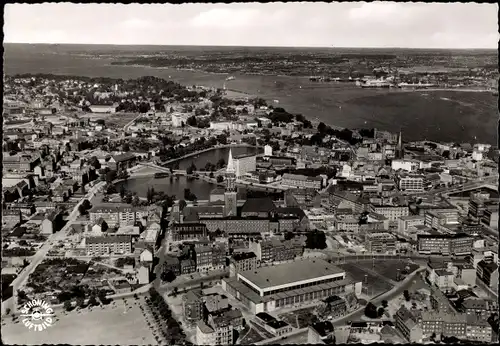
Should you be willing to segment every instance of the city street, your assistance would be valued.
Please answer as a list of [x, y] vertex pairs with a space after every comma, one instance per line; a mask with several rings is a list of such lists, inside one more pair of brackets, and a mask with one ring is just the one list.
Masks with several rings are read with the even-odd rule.
[[23, 287], [29, 276], [42, 261], [57, 242], [64, 239], [68, 230], [79, 215], [78, 206], [86, 199], [91, 200], [101, 187], [105, 185], [105, 182], [100, 182], [93, 187], [87, 193], [74, 208], [68, 217], [66, 225], [59, 231], [49, 236], [43, 245], [32, 258], [30, 263], [24, 269], [16, 278], [12, 283], [13, 289], [13, 296], [12, 302], [13, 306], [17, 306], [17, 291]]

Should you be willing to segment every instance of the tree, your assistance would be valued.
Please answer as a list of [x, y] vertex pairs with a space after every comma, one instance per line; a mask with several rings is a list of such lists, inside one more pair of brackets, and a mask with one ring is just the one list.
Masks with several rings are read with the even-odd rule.
[[385, 311], [386, 310], [382, 307], [381, 307], [377, 310], [377, 314], [379, 318], [383, 316]]
[[140, 205], [140, 200], [138, 196], [137, 195], [135, 196], [134, 197], [131, 204], [134, 207], [136, 207]]
[[225, 165], [226, 164], [224, 159], [222, 158], [220, 159], [219, 159], [216, 166], [217, 166], [217, 169], [223, 168]]
[[116, 171], [112, 170], [111, 170], [107, 172], [106, 171], [105, 179], [108, 184], [113, 182], [113, 181], [116, 177]]
[[98, 305], [97, 299], [96, 299], [95, 295], [91, 295], [88, 302], [88, 306], [94, 306]]
[[91, 166], [92, 166], [96, 169], [100, 169], [101, 167], [101, 165], [99, 161], [96, 156], [93, 156], [91, 157], [89, 162]]
[[382, 302], [381, 302], [383, 307], [386, 308], [387, 308], [388, 304], [388, 301], [386, 300], [382, 300]]
[[102, 232], [106, 232], [107, 231], [109, 227], [106, 221], [104, 219], [101, 223], [101, 230]]
[[317, 129], [320, 134], [324, 134], [326, 132], [327, 128], [327, 126], [322, 122], [320, 122], [320, 123], [317, 128]]
[[162, 281], [166, 282], [170, 282], [169, 283], [175, 280], [176, 279], [176, 275], [175, 274], [172, 270], [168, 270], [168, 271], [162, 273], [160, 277]]
[[219, 175], [218, 175], [216, 179], [217, 183], [222, 183], [224, 179], [223, 176]]
[[72, 307], [71, 301], [70, 300], [66, 300], [63, 305], [65, 310], [68, 311], [70, 311]]
[[84, 307], [84, 298], [82, 297], [78, 297], [76, 300], [76, 305], [81, 308]]
[[378, 316], [378, 312], [376, 307], [373, 303], [369, 302], [368, 303], [365, 308], [365, 312], [364, 310], [365, 316], [366, 316], [370, 318], [377, 318]]
[[189, 175], [193, 174], [193, 172], [197, 170], [197, 168], [193, 161], [190, 166], [187, 168], [186, 173]]
[[403, 294], [406, 301], [410, 301], [410, 295], [408, 290], [404, 290]]
[[181, 200], [179, 203], [179, 208], [181, 212], [187, 205], [186, 201], [185, 200]]
[[214, 177], [214, 173], [212, 172], [210, 172], [209, 177], [213, 179]]
[[78, 210], [80, 214], [81, 215], [85, 215], [87, 210], [86, 209], [83, 204], [81, 204], [78, 206]]
[[315, 230], [307, 233], [306, 237], [306, 248], [315, 249], [324, 249], [327, 247], [326, 240], [326, 236], [324, 232], [319, 230]]
[[122, 185], [121, 183], [119, 191], [121, 199], [122, 197], [122, 200], [125, 196], [126, 191], [123, 183]]
[[284, 236], [285, 240], [289, 240], [294, 238], [295, 236], [295, 234], [293, 232], [287, 231]]

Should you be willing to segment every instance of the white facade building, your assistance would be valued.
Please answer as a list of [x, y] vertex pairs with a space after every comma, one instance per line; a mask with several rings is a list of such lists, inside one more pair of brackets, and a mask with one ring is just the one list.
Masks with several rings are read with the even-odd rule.
[[187, 120], [190, 116], [190, 114], [176, 112], [174, 113], [173, 113], [171, 117], [172, 119], [172, 126], [175, 127], [182, 127], [183, 123], [185, 125], [187, 121]]
[[270, 145], [266, 145], [264, 148], [264, 156], [272, 156], [272, 151], [273, 153], [272, 147]]
[[246, 173], [251, 172], [256, 170], [256, 155], [252, 154], [248, 155], [242, 155], [238, 156], [233, 159], [233, 166], [235, 170], [236, 173], [236, 177], [239, 179], [243, 178], [246, 174]]

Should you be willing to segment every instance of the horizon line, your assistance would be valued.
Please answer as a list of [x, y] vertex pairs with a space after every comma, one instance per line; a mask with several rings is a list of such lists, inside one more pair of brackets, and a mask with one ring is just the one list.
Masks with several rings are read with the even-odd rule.
[[141, 44], [133, 43], [135, 44], [105, 43], [76, 43], [60, 42], [56, 43], [40, 42], [5, 42], [4, 40], [3, 44], [36, 45], [81, 45], [104, 46], [149, 46], [184, 47], [227, 47], [250, 48], [321, 48], [326, 49], [330, 48], [337, 49], [412, 49], [421, 50], [425, 49], [446, 50], [498, 50], [499, 47], [494, 48], [480, 47], [470, 47], [466, 48], [462, 47], [441, 48], [431, 47], [407, 47], [389, 46], [385, 47], [377, 46], [333, 46], [335, 45], [327, 46], [283, 46], [275, 45], [277, 46], [265, 45], [261, 46], [255, 45], [211, 45], [189, 44]]

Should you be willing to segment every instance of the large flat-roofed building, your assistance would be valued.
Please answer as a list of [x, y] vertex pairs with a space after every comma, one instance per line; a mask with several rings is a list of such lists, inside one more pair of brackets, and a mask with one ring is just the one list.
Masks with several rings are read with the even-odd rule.
[[254, 154], [243, 154], [234, 157], [233, 162], [235, 170], [236, 177], [238, 178], [242, 178], [247, 174], [245, 173], [251, 172], [256, 170], [256, 155]]
[[324, 180], [320, 177], [312, 177], [300, 175], [285, 173], [283, 174], [281, 183], [283, 186], [287, 186], [295, 188], [309, 188], [317, 190], [321, 190], [322, 180]]
[[321, 259], [308, 259], [290, 262], [274, 266], [263, 267], [252, 270], [237, 273], [235, 278], [224, 279], [223, 284], [224, 290], [244, 303], [254, 313], [273, 311], [282, 308], [323, 299], [330, 296], [353, 292], [361, 293], [361, 283], [355, 283], [347, 278], [344, 270]]
[[421, 254], [427, 254], [460, 255], [471, 254], [472, 252], [474, 237], [461, 233], [455, 234], [430, 234], [426, 235], [422, 234], [417, 235], [418, 251]]
[[423, 192], [424, 190], [424, 176], [416, 175], [407, 175], [403, 176], [399, 176], [398, 179], [398, 186], [401, 191], [410, 192]]

